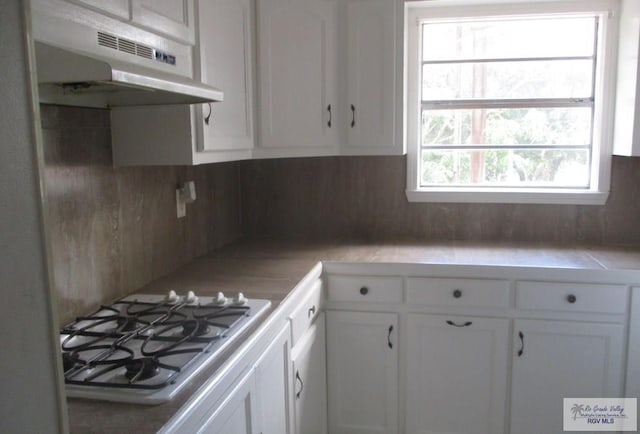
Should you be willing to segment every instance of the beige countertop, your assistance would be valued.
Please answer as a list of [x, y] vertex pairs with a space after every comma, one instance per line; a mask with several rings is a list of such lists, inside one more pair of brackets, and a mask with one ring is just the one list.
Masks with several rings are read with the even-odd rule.
[[[494, 243], [490, 244], [457, 243], [429, 244], [399, 243], [357, 243], [327, 242], [291, 243], [263, 240], [259, 241], [239, 241], [200, 258], [174, 272], [143, 287], [137, 292], [164, 293], [171, 289], [181, 292], [191, 290], [201, 295], [214, 295], [219, 291], [231, 293], [242, 291], [247, 297], [270, 299], [275, 308], [318, 261], [406, 263], [554, 267], [600, 270], [631, 269], [640, 270], [640, 248], [589, 246], [572, 247]], [[70, 432], [75, 433], [118, 433], [123, 432], [152, 433], [161, 428], [202, 384], [210, 376], [223, 364], [233, 349], [200, 374], [171, 402], [155, 406], [137, 405], [68, 398]]]

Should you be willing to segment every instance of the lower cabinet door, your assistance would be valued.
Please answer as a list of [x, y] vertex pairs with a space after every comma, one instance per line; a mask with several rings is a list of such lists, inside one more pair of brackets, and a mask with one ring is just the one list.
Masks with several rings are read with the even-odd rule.
[[407, 325], [406, 413], [406, 432], [413, 434], [495, 434], [504, 433], [508, 369], [509, 320], [505, 319], [409, 314]]
[[581, 398], [622, 397], [622, 367], [624, 326], [620, 325], [557, 321], [515, 320], [514, 325], [514, 349], [512, 368], [511, 413], [511, 434], [551, 434], [563, 432], [563, 398]]
[[288, 321], [286, 326], [281, 330], [265, 351], [256, 365], [256, 381], [257, 403], [260, 434], [289, 434], [289, 410], [288, 405], [289, 387], [290, 339], [290, 327]]
[[297, 343], [292, 352], [293, 400], [294, 418], [294, 434], [327, 434], [327, 397], [326, 374], [326, 339], [324, 314], [321, 313], [314, 324]]
[[252, 368], [236, 385], [230, 393], [224, 398], [222, 402], [211, 416], [202, 426], [197, 432], [209, 434], [257, 434], [256, 393], [255, 376], [255, 372]]
[[327, 311], [327, 345], [329, 421], [329, 433], [334, 434], [394, 434], [398, 432], [398, 318], [396, 314], [340, 311]]

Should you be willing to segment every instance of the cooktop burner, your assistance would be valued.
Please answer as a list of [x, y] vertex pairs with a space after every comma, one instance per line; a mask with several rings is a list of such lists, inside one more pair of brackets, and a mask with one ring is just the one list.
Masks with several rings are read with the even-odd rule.
[[271, 303], [267, 300], [247, 299], [240, 293], [233, 299], [228, 299], [221, 292], [215, 297], [197, 297], [192, 291], [181, 297], [172, 290], [168, 295], [156, 295], [138, 294], [126, 297], [108, 306], [103, 306], [91, 315], [82, 317], [64, 327], [61, 332], [61, 344], [64, 374], [68, 396], [152, 404], [168, 401], [177, 393], [185, 383], [207, 365], [255, 320], [267, 310]]

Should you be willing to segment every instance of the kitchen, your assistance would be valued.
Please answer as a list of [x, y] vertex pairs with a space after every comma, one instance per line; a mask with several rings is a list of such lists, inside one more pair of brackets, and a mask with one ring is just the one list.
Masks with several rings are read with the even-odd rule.
[[[246, 161], [187, 167], [112, 168], [109, 111], [45, 106], [41, 110], [43, 165], [41, 171], [46, 199], [49, 245], [44, 251], [37, 240], [31, 240], [33, 252], [18, 262], [20, 252], [10, 248], [3, 256], [3, 281], [20, 288], [34, 279], [34, 267], [24, 270], [20, 263], [32, 264], [39, 257], [41, 270], [50, 261], [56, 302], [49, 302], [46, 277], [40, 283], [40, 291], [29, 295], [42, 313], [36, 316], [46, 323], [18, 342], [8, 341], [9, 347], [23, 350], [25, 343], [41, 341], [47, 348], [61, 325], [103, 303], [124, 296], [207, 253], [238, 240], [250, 240], [264, 237], [274, 239], [273, 244], [308, 241], [336, 247], [353, 243], [393, 246], [397, 244], [433, 244], [455, 249], [464, 257], [465, 243], [472, 242], [481, 249], [489, 246], [524, 248], [537, 258], [548, 257], [561, 262], [563, 254], [578, 255], [585, 246], [632, 246], [623, 250], [633, 259], [640, 235], [635, 223], [638, 215], [637, 158], [613, 157], [611, 193], [605, 206], [553, 205], [407, 203], [405, 195], [406, 164], [404, 156], [334, 157]], [[32, 170], [27, 155], [20, 166], [14, 158], [10, 167], [4, 158], [2, 172], [9, 177], [3, 184], [3, 209], [10, 211], [3, 221], [3, 245], [16, 245], [16, 233], [39, 234], [38, 209], [31, 203], [30, 213], [20, 210], [16, 198], [36, 200], [35, 185], [18, 183], [25, 172], [12, 175], [12, 170]], [[35, 423], [33, 432], [53, 431], [63, 405], [52, 398], [53, 393], [14, 399], [44, 416], [40, 421], [24, 416], [6, 429], [8, 433]], [[197, 201], [187, 205], [187, 219], [175, 219], [175, 185], [192, 180], [196, 181]], [[15, 28], [19, 24], [20, 1], [3, 12], [3, 29]], [[33, 391], [56, 389], [57, 372], [48, 372], [48, 378], [29, 380]], [[28, 152], [32, 127], [22, 120], [20, 147], [15, 152]], [[15, 80], [3, 81], [12, 95], [28, 74], [15, 70]], [[30, 120], [28, 98], [22, 98], [10, 107]], [[20, 123], [3, 113], [7, 131], [14, 131]], [[44, 368], [43, 375], [55, 365], [39, 358], [31, 363]], [[8, 411], [6, 394], [3, 400], [3, 414], [20, 416], [23, 411]], [[2, 43], [8, 60], [21, 55]], [[22, 323], [16, 310], [11, 329]], [[5, 390], [29, 391], [20, 384]], [[12, 37], [20, 47], [20, 31]], [[20, 57], [9, 65], [25, 65]], [[265, 251], [277, 252], [277, 247], [265, 247]]]

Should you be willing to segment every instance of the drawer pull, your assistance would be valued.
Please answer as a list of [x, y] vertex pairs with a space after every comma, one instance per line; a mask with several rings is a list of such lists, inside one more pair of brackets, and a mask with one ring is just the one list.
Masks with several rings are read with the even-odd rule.
[[393, 345], [391, 341], [391, 336], [393, 329], [393, 325], [390, 325], [388, 331], [388, 347], [392, 349], [393, 347]]
[[332, 108], [330, 103], [327, 107], [328, 114], [329, 118], [327, 124], [327, 125], [330, 129], [332, 126]]
[[366, 287], [361, 287], [359, 292], [360, 292], [361, 295], [367, 295], [369, 291], [370, 290]]
[[299, 399], [303, 390], [304, 386], [303, 382], [299, 374], [299, 371], [297, 371], [296, 374], [296, 379], [300, 384], [300, 389], [297, 393], [296, 391], [296, 399]]
[[457, 324], [455, 322], [448, 320], [445, 322], [449, 325], [460, 328], [465, 327], [471, 326], [472, 324], [471, 320], [463, 323]]
[[314, 304], [312, 307], [308, 309], [308, 319], [316, 313], [316, 307]]
[[569, 294], [567, 297], [567, 302], [571, 304], [575, 303], [577, 301], [577, 297], [573, 294]]
[[453, 297], [457, 299], [462, 297], [462, 291], [459, 289], [455, 289], [453, 292]]
[[518, 334], [521, 343], [521, 347], [519, 351], [518, 352], [518, 357], [520, 357], [523, 355], [524, 351], [524, 336], [522, 332], [520, 330]]

